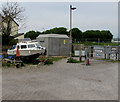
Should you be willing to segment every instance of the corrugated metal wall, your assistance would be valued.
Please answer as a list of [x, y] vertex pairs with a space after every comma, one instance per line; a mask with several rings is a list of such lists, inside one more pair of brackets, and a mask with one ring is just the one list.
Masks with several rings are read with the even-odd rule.
[[50, 37], [46, 37], [44, 38], [37, 38], [37, 40], [40, 44], [41, 46], [46, 47], [47, 53], [47, 55], [52, 56], [69, 56], [70, 54], [70, 42], [69, 38], [62, 38]]

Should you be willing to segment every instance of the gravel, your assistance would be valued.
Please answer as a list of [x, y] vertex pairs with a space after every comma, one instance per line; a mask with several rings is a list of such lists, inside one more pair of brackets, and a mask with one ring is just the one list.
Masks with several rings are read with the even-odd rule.
[[45, 65], [41, 64], [37, 65], [28, 65], [22, 68], [16, 69], [18, 68], [3, 68], [2, 77], [2, 99], [5, 100], [117, 100], [118, 98], [118, 63], [112, 63], [103, 61], [99, 61], [92, 59], [90, 61], [91, 65], [87, 66], [83, 63], [78, 63], [74, 64], [70, 63], [66, 63], [67, 59], [66, 58], [56, 62], [52, 65]]

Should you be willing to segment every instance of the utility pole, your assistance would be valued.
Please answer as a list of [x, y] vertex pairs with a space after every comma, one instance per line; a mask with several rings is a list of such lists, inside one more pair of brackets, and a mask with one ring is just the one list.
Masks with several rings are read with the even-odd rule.
[[73, 10], [77, 9], [74, 7], [73, 8], [71, 4], [70, 6], [70, 48], [71, 46], [70, 53], [70, 57], [72, 57], [72, 10]]

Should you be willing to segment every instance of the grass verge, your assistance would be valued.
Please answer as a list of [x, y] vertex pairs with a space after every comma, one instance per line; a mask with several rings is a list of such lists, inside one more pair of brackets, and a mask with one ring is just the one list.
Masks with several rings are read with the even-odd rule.
[[47, 57], [41, 56], [40, 58], [39, 56], [39, 61], [44, 63], [46, 65], [53, 64], [53, 63], [62, 59], [66, 57], [54, 56], [56, 57]]
[[120, 43], [107, 42], [106, 43], [104, 42], [98, 42], [100, 43], [96, 42], [83, 42], [79, 43], [73, 43], [76, 44], [82, 44], [88, 46], [99, 45], [106, 46], [110, 45], [111, 46], [116, 46], [120, 45]]
[[120, 63], [120, 60], [118, 60], [106, 59], [101, 58], [99, 59], [95, 59], [98, 60], [103, 60], [109, 62], [116, 63]]
[[81, 63], [85, 61], [78, 61], [78, 60], [73, 58], [69, 58], [67, 61], [67, 63]]

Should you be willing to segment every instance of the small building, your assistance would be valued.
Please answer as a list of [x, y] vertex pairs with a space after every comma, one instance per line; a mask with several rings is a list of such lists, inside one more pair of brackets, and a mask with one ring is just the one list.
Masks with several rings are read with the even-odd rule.
[[41, 46], [46, 47], [47, 55], [50, 56], [69, 56], [70, 54], [70, 40], [68, 36], [67, 35], [59, 34], [41, 34], [43, 35], [39, 35], [36, 39], [40, 44]]
[[[18, 29], [19, 25], [18, 24], [14, 19], [10, 17], [10, 25], [11, 29], [10, 33], [11, 31], [10, 36], [13, 37], [15, 39], [23, 39], [24, 37], [24, 33], [18, 33]], [[1, 36], [3, 32], [1, 31], [6, 30], [7, 30], [8, 25], [8, 21], [1, 15], [0, 16], [0, 34]]]

